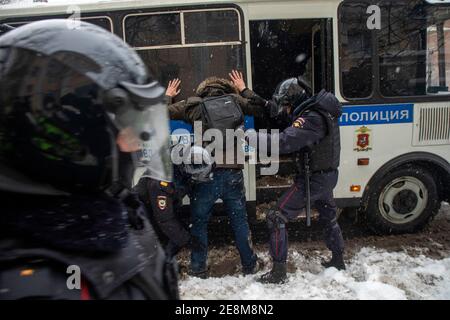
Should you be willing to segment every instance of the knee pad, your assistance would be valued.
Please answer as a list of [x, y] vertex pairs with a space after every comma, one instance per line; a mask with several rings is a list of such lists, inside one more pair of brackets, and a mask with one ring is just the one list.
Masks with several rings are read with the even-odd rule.
[[267, 227], [268, 225], [269, 230], [278, 229], [284, 228], [286, 223], [288, 222], [288, 220], [280, 211], [271, 209], [267, 214], [266, 217]]

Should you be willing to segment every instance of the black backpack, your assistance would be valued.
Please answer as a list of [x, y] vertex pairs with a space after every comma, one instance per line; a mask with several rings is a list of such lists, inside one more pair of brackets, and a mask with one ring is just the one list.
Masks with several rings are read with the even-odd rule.
[[244, 115], [236, 99], [231, 95], [222, 95], [222, 96], [203, 98], [202, 107], [202, 120], [205, 130], [213, 128], [221, 131], [224, 138], [226, 135], [226, 129], [236, 129], [244, 123]]

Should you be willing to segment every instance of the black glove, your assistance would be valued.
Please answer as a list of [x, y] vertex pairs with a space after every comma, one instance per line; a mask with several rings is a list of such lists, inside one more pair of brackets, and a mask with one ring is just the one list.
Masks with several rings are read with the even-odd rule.
[[252, 103], [250, 104], [266, 107], [268, 105], [268, 101], [255, 94], [248, 100]]
[[270, 118], [275, 118], [280, 115], [280, 111], [278, 105], [272, 100], [268, 100], [267, 103], [266, 108], [268, 111]]

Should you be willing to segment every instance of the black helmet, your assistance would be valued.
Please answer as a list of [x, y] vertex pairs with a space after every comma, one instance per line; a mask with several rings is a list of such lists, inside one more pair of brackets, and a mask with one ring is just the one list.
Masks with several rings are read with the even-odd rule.
[[280, 109], [288, 105], [290, 105], [295, 108], [296, 107], [306, 100], [311, 97], [312, 93], [311, 87], [306, 80], [301, 77], [294, 77], [282, 81], [278, 85], [273, 95], [273, 99]]
[[185, 172], [193, 181], [200, 182], [205, 182], [210, 181], [212, 177], [213, 161], [209, 152], [205, 149], [203, 147], [194, 145], [189, 149], [189, 153], [184, 157], [183, 166]]
[[[212, 171], [215, 165], [210, 153], [203, 147], [196, 145], [191, 145], [175, 142], [171, 151], [173, 162], [176, 166], [176, 168], [181, 175], [192, 180], [194, 182], [206, 182], [211, 180], [213, 175]], [[145, 177], [145, 172], [141, 175]]]
[[[123, 160], [125, 152], [137, 151], [138, 145], [144, 142], [152, 146], [152, 159], [147, 164], [160, 180], [170, 180], [171, 168], [169, 157], [169, 135], [167, 109], [164, 103], [164, 88], [149, 77], [145, 66], [137, 54], [118, 37], [97, 26], [84, 22], [74, 25], [73, 21], [56, 19], [36, 22], [12, 30], [0, 37], [0, 189], [13, 192], [56, 195], [76, 191], [104, 191], [116, 185], [121, 175], [121, 166], [128, 162]], [[122, 181], [126, 186], [132, 181]]]

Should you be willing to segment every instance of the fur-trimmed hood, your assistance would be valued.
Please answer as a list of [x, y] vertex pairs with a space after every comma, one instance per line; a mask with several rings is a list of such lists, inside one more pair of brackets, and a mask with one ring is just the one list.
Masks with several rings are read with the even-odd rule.
[[203, 98], [210, 96], [218, 96], [226, 94], [239, 94], [239, 91], [235, 85], [229, 80], [223, 78], [213, 77], [209, 77], [199, 84], [196, 90], [196, 95]]

